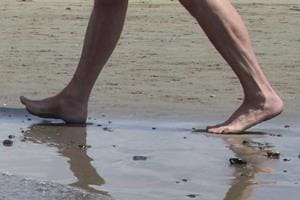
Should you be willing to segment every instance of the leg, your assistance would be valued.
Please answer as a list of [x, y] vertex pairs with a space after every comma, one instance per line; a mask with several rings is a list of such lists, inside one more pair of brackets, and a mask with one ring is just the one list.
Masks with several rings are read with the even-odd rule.
[[30, 113], [42, 117], [63, 119], [64, 121], [72, 123], [85, 123], [87, 116], [87, 109], [88, 101], [91, 91], [98, 76], [114, 49], [120, 36], [122, 30], [127, 9], [128, 0], [95, 0], [93, 11], [91, 15], [87, 30], [83, 48], [81, 58], [76, 71], [70, 83], [57, 95], [49, 98], [38, 101], [33, 101], [23, 97], [20, 98], [22, 102]]
[[261, 122], [272, 118], [281, 113], [283, 108], [283, 103], [281, 99], [270, 85], [259, 65], [253, 50], [251, 46], [251, 42], [246, 28], [241, 18], [230, 2], [227, 0], [179, 0], [182, 4], [198, 22], [210, 40], [218, 51], [231, 67], [239, 79], [244, 91], [244, 100], [242, 104], [232, 115], [228, 120], [221, 124], [207, 128], [207, 131], [213, 133], [239, 133]]

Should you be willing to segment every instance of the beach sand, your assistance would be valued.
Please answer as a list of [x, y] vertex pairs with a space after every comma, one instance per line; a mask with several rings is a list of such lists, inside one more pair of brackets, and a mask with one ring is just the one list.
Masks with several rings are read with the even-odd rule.
[[[143, 199], [148, 200], [165, 199], [169, 200], [196, 199], [284, 199], [298, 199], [300, 178], [299, 140], [300, 82], [299, 61], [300, 1], [233, 1], [246, 21], [257, 55], [268, 78], [284, 99], [286, 107], [284, 113], [275, 119], [249, 130], [251, 134], [239, 136], [216, 136], [199, 132], [195, 133], [192, 128], [202, 129], [225, 119], [241, 102], [242, 92], [237, 79], [227, 65], [212, 47], [196, 23], [176, 1], [131, 2], [123, 34], [114, 54], [104, 69], [94, 88], [89, 105], [89, 124], [85, 127], [69, 127], [58, 121], [44, 121], [28, 114], [19, 103], [18, 96], [23, 95], [38, 99], [52, 95], [59, 91], [71, 78], [79, 58], [85, 30], [92, 5], [90, 1], [45, 0], [23, 1], [1, 0], [0, 17], [0, 103], [2, 107], [0, 111], [0, 140], [4, 141], [10, 135], [16, 136], [12, 147], [0, 146], [0, 200], [31, 199], [111, 199], [128, 200]], [[280, 159], [267, 159], [265, 147], [280, 151]], [[233, 157], [238, 157], [248, 162], [247, 166], [231, 166], [228, 159]]]

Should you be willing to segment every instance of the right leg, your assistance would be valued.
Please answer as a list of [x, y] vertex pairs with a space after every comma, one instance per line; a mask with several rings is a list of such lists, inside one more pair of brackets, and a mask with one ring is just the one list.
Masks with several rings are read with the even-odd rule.
[[111, 55], [118, 41], [122, 31], [128, 4], [128, 0], [95, 0], [93, 11], [91, 15], [85, 38], [82, 54], [76, 71], [72, 79], [66, 87], [57, 95], [49, 98], [38, 101], [34, 101], [21, 97], [21, 101], [29, 112], [40, 117], [54, 118], [58, 118], [71, 123], [85, 123], [87, 116], [87, 107], [90, 94], [96, 80], [103, 67]]
[[281, 113], [283, 108], [283, 103], [281, 99], [271, 86], [263, 72], [258, 62], [252, 47], [249, 35], [245, 25], [241, 17], [233, 6], [229, 0], [179, 0], [182, 4], [198, 22], [214, 46], [228, 63], [239, 79], [244, 91], [244, 100], [241, 106], [223, 123], [207, 128], [207, 131], [211, 133], [220, 133], [224, 134], [229, 133], [240, 133], [249, 128], [257, 124], [272, 118]]

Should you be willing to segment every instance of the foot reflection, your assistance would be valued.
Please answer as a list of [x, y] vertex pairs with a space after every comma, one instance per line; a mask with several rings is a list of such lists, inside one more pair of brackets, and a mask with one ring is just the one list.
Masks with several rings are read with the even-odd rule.
[[69, 159], [70, 168], [74, 175], [78, 180], [78, 181], [69, 185], [73, 186], [78, 187], [86, 190], [91, 192], [98, 193], [109, 196], [107, 192], [99, 191], [91, 186], [99, 186], [105, 183], [104, 179], [97, 173], [96, 169], [92, 166], [91, 161], [94, 160], [87, 155], [88, 146], [86, 140], [87, 133], [86, 126], [67, 125], [63, 124], [56, 124], [42, 123], [40, 124], [36, 124], [31, 126], [29, 130], [23, 135], [28, 138], [26, 139], [32, 142], [42, 144], [46, 144], [50, 146], [54, 146], [58, 148], [58, 153], [63, 156]]
[[[234, 175], [233, 173], [234, 178], [233, 182], [231, 186], [227, 192], [224, 200], [238, 200], [242, 199], [245, 200], [250, 199], [254, 194], [254, 187], [258, 184], [260, 184], [256, 178], [258, 175], [272, 172], [273, 160], [266, 157], [266, 153], [264, 149], [262, 149], [247, 145], [245, 145], [245, 141], [251, 143], [252, 141], [249, 136], [240, 136], [226, 137], [225, 135], [224, 140], [229, 146], [231, 150], [235, 153], [237, 157], [247, 162], [247, 165], [244, 166], [240, 165], [233, 165], [234, 169]], [[263, 183], [266, 184], [275, 184], [273, 183]]]

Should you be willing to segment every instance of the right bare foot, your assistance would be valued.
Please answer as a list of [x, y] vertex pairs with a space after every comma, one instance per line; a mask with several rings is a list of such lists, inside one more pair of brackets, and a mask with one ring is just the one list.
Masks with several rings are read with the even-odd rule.
[[283, 103], [280, 97], [275, 93], [273, 94], [265, 95], [262, 99], [258, 98], [252, 101], [244, 102], [231, 116], [226, 122], [213, 126], [207, 128], [207, 132], [218, 134], [234, 134], [241, 133], [247, 129], [257, 124], [275, 117], [281, 113], [283, 109]]
[[61, 119], [65, 121], [67, 123], [85, 123], [87, 118], [87, 104], [83, 104], [75, 101], [70, 98], [62, 97], [58, 95], [56, 96], [45, 99], [36, 101], [34, 101], [26, 98], [22, 96], [20, 98], [21, 103], [24, 104], [29, 113], [39, 117], [46, 118]]

